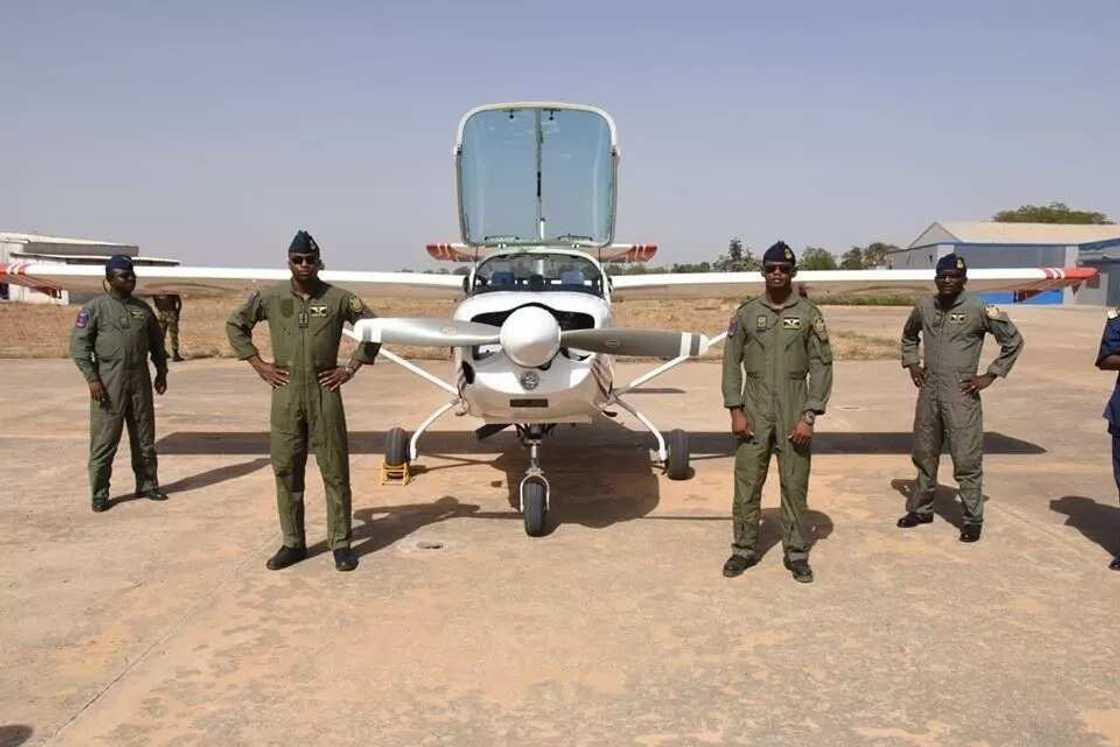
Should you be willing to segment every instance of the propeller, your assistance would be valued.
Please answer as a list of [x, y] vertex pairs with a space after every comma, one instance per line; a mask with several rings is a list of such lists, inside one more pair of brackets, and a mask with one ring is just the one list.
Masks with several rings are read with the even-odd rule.
[[683, 332], [618, 328], [572, 330], [561, 333], [561, 344], [584, 351], [622, 355], [673, 358], [683, 355], [697, 356], [705, 352], [712, 343], [706, 335]]
[[468, 346], [499, 343], [500, 328], [492, 325], [448, 319], [436, 319], [421, 317], [385, 317], [359, 320], [354, 326], [354, 336], [364, 342], [443, 347]]
[[363, 319], [354, 324], [352, 336], [362, 341], [421, 346], [452, 347], [499, 344], [507, 356], [519, 365], [530, 368], [544, 365], [554, 357], [562, 345], [588, 352], [620, 355], [674, 358], [683, 355], [696, 356], [704, 353], [713, 343], [706, 335], [675, 331], [610, 328], [561, 331], [555, 317], [544, 308], [537, 306], [524, 306], [511, 313], [500, 327], [473, 322], [411, 317]]

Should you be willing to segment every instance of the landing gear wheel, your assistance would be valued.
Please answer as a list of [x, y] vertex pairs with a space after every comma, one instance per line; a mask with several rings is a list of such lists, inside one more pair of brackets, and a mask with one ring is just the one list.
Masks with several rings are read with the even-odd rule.
[[386, 435], [384, 454], [384, 461], [386, 465], [396, 467], [410, 462], [409, 443], [410, 437], [407, 431], [400, 427], [393, 427]]
[[673, 480], [685, 480], [691, 475], [690, 465], [689, 438], [688, 433], [680, 429], [676, 429], [669, 432], [667, 442], [668, 458], [666, 471], [669, 478]]
[[547, 513], [546, 486], [538, 480], [531, 479], [524, 482], [521, 487], [521, 497], [523, 508], [523, 517], [526, 534], [532, 537], [538, 537], [545, 534]]

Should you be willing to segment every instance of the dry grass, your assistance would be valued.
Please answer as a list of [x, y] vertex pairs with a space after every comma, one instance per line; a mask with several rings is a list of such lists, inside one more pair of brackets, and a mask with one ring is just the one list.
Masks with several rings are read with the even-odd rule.
[[[68, 356], [69, 334], [78, 310], [76, 306], [69, 307], [0, 303], [0, 358], [59, 358]], [[714, 334], [725, 330], [737, 301], [630, 301], [614, 305], [615, 324], [623, 327], [673, 329]], [[242, 299], [242, 295], [220, 298], [185, 298], [180, 323], [181, 349], [186, 358], [233, 357], [225, 336], [225, 320]], [[829, 326], [835, 358], [848, 360], [889, 359], [898, 356], [898, 342], [894, 339]], [[455, 304], [450, 301], [395, 299], [366, 300], [380, 316], [449, 316]], [[393, 348], [406, 357], [424, 359], [448, 359], [447, 350], [419, 348]], [[267, 331], [259, 327], [255, 339], [266, 358], [270, 355]], [[720, 358], [722, 347], [715, 347], [705, 357], [711, 359]], [[347, 352], [353, 344], [347, 338], [343, 344]]]

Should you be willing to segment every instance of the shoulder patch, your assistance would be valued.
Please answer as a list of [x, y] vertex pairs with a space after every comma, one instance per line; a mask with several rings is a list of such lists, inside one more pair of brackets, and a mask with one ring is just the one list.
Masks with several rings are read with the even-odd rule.
[[351, 311], [355, 313], [359, 313], [363, 310], [364, 306], [363, 302], [359, 297], [355, 295], [351, 295], [349, 299], [349, 306]]
[[986, 313], [989, 318], [999, 318], [1002, 313], [1000, 309], [997, 305], [986, 305], [985, 310]]
[[75, 327], [80, 328], [86, 328], [88, 324], [90, 317], [89, 311], [87, 309], [83, 308], [77, 316], [75, 323]]
[[1111, 320], [1112, 319], [1117, 319], [1120, 315], [1120, 311], [1117, 307], [1113, 307], [1108, 310], [1107, 314], [1107, 318]]
[[260, 294], [258, 290], [253, 290], [246, 296], [245, 303], [248, 304], [252, 304], [259, 298]]
[[737, 333], [739, 329], [739, 323], [738, 314], [736, 313], [731, 316], [729, 321], [727, 333], [728, 337], [734, 337]]
[[818, 316], [813, 323], [813, 329], [818, 338], [823, 341], [828, 341], [828, 334], [825, 322], [823, 316]]

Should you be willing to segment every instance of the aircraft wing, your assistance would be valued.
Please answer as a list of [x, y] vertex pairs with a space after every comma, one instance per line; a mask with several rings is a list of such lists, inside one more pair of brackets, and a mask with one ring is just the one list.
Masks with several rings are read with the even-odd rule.
[[[622, 275], [612, 276], [612, 298], [616, 300], [675, 298], [738, 298], [763, 293], [763, 278], [759, 272], [736, 272], [732, 273], [673, 273]], [[826, 295], [900, 295], [933, 292], [935, 271], [931, 269], [907, 270], [864, 270], [798, 271], [794, 283], [805, 287], [810, 298]], [[1097, 270], [1085, 267], [1056, 268], [968, 269], [967, 290], [975, 292], [1004, 291], [1022, 291], [1034, 293], [1071, 285], [1076, 286], [1097, 276]]]
[[[286, 280], [291, 276], [287, 269], [170, 266], [172, 267], [137, 266], [136, 294], [147, 296], [158, 294], [213, 295], [246, 291], [256, 287]], [[414, 297], [456, 299], [463, 296], [463, 276], [399, 272], [377, 272], [324, 270], [319, 274], [322, 280], [365, 297]], [[0, 283], [9, 283], [41, 289], [97, 293], [103, 291], [104, 268], [100, 265], [76, 265], [48, 262], [16, 262], [0, 266]]]

